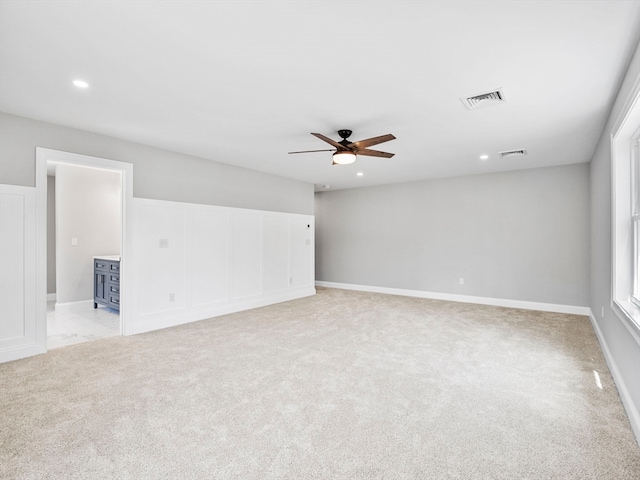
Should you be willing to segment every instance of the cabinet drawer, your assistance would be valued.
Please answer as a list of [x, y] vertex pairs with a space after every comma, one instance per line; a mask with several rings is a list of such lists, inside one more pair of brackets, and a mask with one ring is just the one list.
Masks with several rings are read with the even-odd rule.
[[119, 285], [117, 284], [110, 284], [109, 288], [109, 292], [112, 294], [118, 294], [119, 296]]
[[120, 279], [119, 274], [110, 274], [109, 277], [109, 282], [113, 284], [118, 284], [119, 286], [119, 281]]
[[118, 262], [114, 262], [110, 264], [110, 271], [112, 272], [119, 273], [120, 269], [120, 263]]
[[94, 262], [94, 266], [95, 270], [99, 270], [108, 271], [110, 267], [111, 263], [106, 261], [100, 260], [95, 260]]
[[109, 297], [109, 303], [114, 305], [119, 306], [119, 295], [117, 294], [110, 294]]

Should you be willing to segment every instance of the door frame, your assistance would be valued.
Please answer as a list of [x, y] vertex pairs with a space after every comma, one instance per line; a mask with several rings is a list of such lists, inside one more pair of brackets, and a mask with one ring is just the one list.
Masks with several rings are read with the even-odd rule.
[[46, 328], [47, 318], [47, 166], [49, 162], [102, 169], [119, 172], [122, 176], [121, 203], [122, 207], [121, 274], [120, 334], [125, 335], [130, 334], [133, 278], [132, 277], [133, 269], [129, 267], [132, 260], [133, 244], [132, 240], [133, 228], [133, 164], [96, 157], [44, 148], [36, 146], [36, 250], [36, 292], [37, 304], [36, 313], [37, 331], [42, 333], [37, 336], [38, 350], [46, 352], [47, 333]]

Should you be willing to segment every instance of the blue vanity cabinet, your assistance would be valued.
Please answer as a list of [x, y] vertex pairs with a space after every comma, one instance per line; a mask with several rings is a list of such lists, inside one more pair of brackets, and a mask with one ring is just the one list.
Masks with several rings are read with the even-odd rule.
[[107, 257], [94, 257], [94, 308], [97, 308], [99, 304], [119, 311], [120, 299], [120, 260]]

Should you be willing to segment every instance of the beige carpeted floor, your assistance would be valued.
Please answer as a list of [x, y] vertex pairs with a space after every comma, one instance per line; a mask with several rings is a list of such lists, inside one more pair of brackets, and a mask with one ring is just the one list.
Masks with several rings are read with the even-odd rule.
[[4, 479], [565, 479], [640, 479], [640, 451], [587, 317], [319, 288], [313, 297], [131, 337], [115, 337], [53, 350], [49, 354], [0, 365], [0, 477]]

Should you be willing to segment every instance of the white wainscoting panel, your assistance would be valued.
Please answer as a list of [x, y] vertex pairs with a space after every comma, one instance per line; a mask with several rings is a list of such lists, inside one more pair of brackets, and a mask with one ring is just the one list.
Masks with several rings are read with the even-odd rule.
[[229, 256], [228, 221], [229, 213], [221, 209], [203, 208], [194, 208], [191, 214], [191, 247], [188, 253], [191, 270], [189, 290], [191, 293], [190, 304], [195, 306], [211, 304], [227, 300], [229, 296]]
[[248, 213], [234, 212], [231, 216], [231, 263], [232, 299], [240, 299], [260, 295], [262, 290], [262, 240], [261, 236], [262, 230], [262, 216], [255, 213]]
[[302, 215], [134, 198], [135, 233], [133, 258], [135, 310], [127, 333], [139, 333], [181, 324], [315, 294], [313, 237], [314, 219], [312, 215]]
[[282, 216], [272, 216], [266, 215], [263, 219], [263, 241], [264, 249], [263, 253], [264, 263], [264, 275], [263, 280], [264, 292], [272, 292], [285, 290], [289, 288], [289, 219]]
[[[135, 251], [134, 257], [137, 279], [144, 279], [136, 296], [138, 311], [142, 314], [148, 314], [182, 308], [186, 305], [185, 270], [185, 258], [186, 212], [184, 208], [177, 206], [163, 206], [146, 204], [139, 207], [134, 243], [139, 247]], [[166, 246], [162, 246], [160, 242], [165, 242]]]
[[39, 332], [36, 315], [36, 219], [35, 188], [9, 185], [0, 185], [0, 357], [0, 362], [10, 361], [45, 352], [47, 347], [43, 337], [43, 332]]
[[315, 287], [315, 258], [314, 253], [315, 249], [314, 244], [314, 217], [310, 216], [305, 218], [301, 217], [290, 219], [290, 257], [291, 287]]

